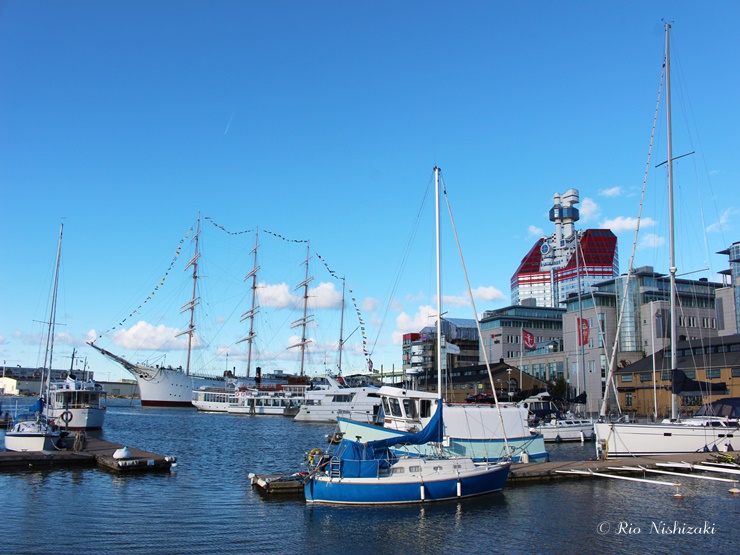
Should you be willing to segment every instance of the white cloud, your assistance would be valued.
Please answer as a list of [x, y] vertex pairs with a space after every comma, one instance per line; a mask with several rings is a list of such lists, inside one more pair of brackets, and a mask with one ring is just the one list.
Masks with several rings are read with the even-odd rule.
[[371, 297], [366, 297], [362, 302], [360, 306], [364, 312], [373, 312], [377, 311], [379, 306], [380, 306], [380, 302], [376, 299]]
[[646, 234], [641, 240], [638, 248], [654, 248], [663, 246], [665, 243], [665, 238], [659, 236], [655, 234]]
[[731, 207], [726, 209], [720, 216], [717, 222], [707, 226], [706, 231], [709, 233], [721, 232], [724, 230], [722, 229], [730, 231], [733, 227], [727, 225], [730, 220], [730, 217], [736, 215], [740, 214], [740, 210]]
[[[506, 298], [503, 293], [493, 286], [484, 287], [483, 285], [473, 290], [473, 297], [475, 301], [488, 302], [507, 299]], [[443, 296], [443, 306], [470, 306], [470, 300], [469, 295], [465, 294], [466, 295], [452, 296]]]
[[506, 300], [508, 297], [495, 287], [491, 286], [486, 287], [481, 286], [473, 290], [474, 299], [488, 302], [492, 301], [501, 300]]
[[614, 197], [618, 196], [622, 194], [622, 189], [620, 186], [616, 186], [611, 188], [600, 191], [600, 194], [603, 196], [610, 197]]
[[599, 205], [590, 198], [587, 197], [582, 200], [581, 205], [579, 212], [581, 217], [581, 221], [586, 222], [598, 218], [600, 214], [600, 209]]
[[279, 308], [290, 308], [296, 306], [298, 297], [292, 294], [290, 287], [285, 283], [269, 285], [261, 281], [257, 287], [257, 295], [259, 300], [259, 304], [264, 307]]
[[531, 224], [528, 228], [528, 235], [531, 237], [535, 237], [539, 238], [543, 236], [543, 232], [542, 228], [532, 225]]
[[[601, 222], [600, 227], [603, 229], [610, 229], [615, 233], [619, 233], [625, 231], [635, 231], [637, 223], [637, 218], [619, 216], [617, 218], [610, 220], [608, 219]], [[640, 228], [654, 227], [656, 224], [655, 220], [648, 218], [642, 218]]]
[[[144, 321], [140, 321], [135, 324], [129, 329], [118, 330], [112, 333], [111, 337], [115, 345], [126, 349], [147, 350], [187, 350], [187, 345], [186, 335], [179, 338], [174, 338], [181, 330], [160, 325], [156, 327]], [[193, 345], [196, 349], [201, 346], [201, 342], [198, 336], [194, 334], [193, 339]]]
[[322, 282], [315, 288], [309, 288], [309, 301], [311, 305], [317, 309], [324, 309], [341, 308], [342, 295], [341, 292], [337, 291], [333, 283], [326, 282]]
[[436, 322], [436, 308], [431, 306], [426, 305], [418, 308], [416, 315], [412, 318], [407, 313], [403, 312], [396, 317], [396, 329], [392, 335], [392, 340], [394, 345], [401, 345], [403, 335], [407, 333], [415, 333], [427, 326], [431, 325]]

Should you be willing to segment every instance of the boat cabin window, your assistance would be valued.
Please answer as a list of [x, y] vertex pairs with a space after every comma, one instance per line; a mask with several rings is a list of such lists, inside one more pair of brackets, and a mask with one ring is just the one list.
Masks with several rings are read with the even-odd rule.
[[419, 416], [422, 418], [430, 418], [432, 415], [432, 401], [427, 399], [422, 399], [424, 400], [420, 400], [420, 405]]
[[411, 418], [418, 418], [418, 413], [415, 400], [410, 399], [404, 399], [403, 402], [404, 410], [406, 417]]
[[384, 402], [386, 413], [392, 416], [398, 417], [402, 416], [401, 408], [398, 399], [394, 398], [385, 398]]

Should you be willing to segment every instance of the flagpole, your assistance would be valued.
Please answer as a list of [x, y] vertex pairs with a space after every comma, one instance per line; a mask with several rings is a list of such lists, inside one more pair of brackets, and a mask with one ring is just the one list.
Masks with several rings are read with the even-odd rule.
[[520, 381], [519, 379], [520, 392], [523, 391], [523, 382], [522, 384], [523, 374], [522, 368], [523, 360], [524, 340], [523, 329], [523, 325], [520, 331], [521, 338], [520, 336], [520, 363], [519, 367], [520, 373]]

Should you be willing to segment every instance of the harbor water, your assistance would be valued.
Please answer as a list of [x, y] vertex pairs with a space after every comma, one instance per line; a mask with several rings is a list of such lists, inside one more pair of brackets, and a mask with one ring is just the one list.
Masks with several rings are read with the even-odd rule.
[[[351, 551], [353, 555], [384, 553], [425, 554], [518, 553], [662, 553], [737, 552], [736, 528], [740, 510], [740, 497], [729, 494], [730, 483], [680, 478], [682, 499], [675, 499], [673, 487], [618, 480], [591, 478], [506, 487], [501, 493], [459, 501], [420, 505], [370, 507], [306, 505], [302, 496], [267, 496], [252, 488], [247, 474], [275, 474], [305, 471], [304, 454], [316, 447], [327, 449], [326, 435], [334, 431], [333, 425], [297, 423], [288, 418], [198, 413], [194, 410], [144, 408], [128, 401], [111, 400], [101, 438], [165, 455], [176, 455], [179, 464], [168, 474], [119, 475], [98, 469], [25, 470], [0, 473], [0, 554], [152, 554], [341, 553]], [[586, 443], [547, 445], [553, 461], [593, 458], [594, 445]], [[674, 477], [649, 477], [667, 482]]]

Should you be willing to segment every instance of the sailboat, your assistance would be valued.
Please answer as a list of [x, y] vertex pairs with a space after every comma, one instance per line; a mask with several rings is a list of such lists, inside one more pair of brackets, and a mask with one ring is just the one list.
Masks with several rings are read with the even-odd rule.
[[180, 332], [177, 336], [188, 335], [186, 368], [161, 365], [151, 366], [147, 364], [135, 363], [98, 346], [94, 341], [87, 344], [117, 363], [134, 376], [137, 380], [142, 406], [192, 407], [192, 392], [199, 389], [225, 387], [225, 377], [191, 374], [190, 366], [193, 337], [195, 330], [195, 308], [199, 303], [196, 286], [198, 278], [198, 261], [200, 257], [199, 245], [200, 227], [200, 214], [193, 239], [194, 247], [194, 255], [184, 269], [192, 268], [192, 297], [182, 307], [181, 312], [190, 312], [189, 325], [185, 331]]
[[9, 428], [5, 433], [5, 446], [7, 451], [33, 451], [54, 450], [62, 434], [61, 428], [47, 415], [45, 396], [48, 392], [52, 365], [56, 315], [56, 308], [63, 233], [63, 223], [60, 228], [57, 250], [51, 302], [51, 306], [47, 332], [46, 345], [39, 397], [27, 412], [15, 416]]
[[[732, 450], [732, 439], [740, 444], [737, 420], [715, 416], [712, 412], [681, 420], [678, 416], [678, 392], [677, 383], [682, 371], [674, 366], [671, 372], [673, 379], [671, 418], [655, 424], [643, 424], [623, 422], [605, 422], [609, 386], [612, 382], [612, 368], [607, 378], [607, 388], [602, 405], [600, 421], [594, 425], [597, 458], [607, 459], [653, 455], [664, 455], [723, 450]], [[673, 162], [671, 129], [670, 24], [665, 23], [666, 122], [667, 130], [667, 169], [670, 235], [670, 313], [671, 361], [677, 361], [677, 302], [673, 199]]]
[[[445, 407], [444, 426], [445, 443], [451, 451], [460, 456], [469, 457], [478, 462], [509, 460], [516, 462], [543, 462], [549, 460], [542, 435], [531, 435], [529, 430], [527, 409], [514, 403], [497, 403], [492, 405], [476, 403], [449, 404]], [[344, 437], [357, 438], [367, 441], [402, 437], [411, 432], [422, 430], [431, 422], [439, 400], [434, 393], [388, 386], [382, 386], [377, 393], [382, 402], [382, 411], [377, 416], [377, 422], [343, 417], [338, 417], [338, 433]], [[441, 310], [437, 316], [437, 360], [442, 361], [441, 345], [442, 341], [441, 322]], [[435, 171], [437, 188], [436, 211], [437, 244], [439, 249], [439, 173], [437, 167]], [[441, 291], [438, 283], [437, 297], [441, 298]], [[483, 354], [488, 366], [487, 355], [484, 349]], [[438, 368], [438, 379], [443, 371]], [[434, 449], [427, 449], [427, 453], [432, 454]], [[437, 257], [438, 273], [440, 261]], [[414, 450], [424, 449], [422, 445]]]
[[[363, 442], [342, 438], [333, 454], [325, 457], [316, 453], [308, 462], [314, 466], [304, 482], [304, 492], [307, 503], [367, 504], [421, 503], [475, 496], [500, 491], [508, 478], [511, 463], [507, 460], [494, 463], [476, 464], [472, 458], [445, 452], [444, 402], [442, 391], [441, 341], [437, 341], [437, 388], [438, 394], [434, 414], [424, 428], [415, 433], [392, 434], [385, 438]], [[439, 168], [434, 167], [437, 199], [437, 332], [441, 338], [441, 291], [439, 225]], [[399, 453], [394, 447], [418, 447], [425, 449], [424, 454]]]

